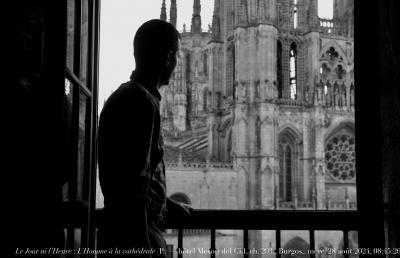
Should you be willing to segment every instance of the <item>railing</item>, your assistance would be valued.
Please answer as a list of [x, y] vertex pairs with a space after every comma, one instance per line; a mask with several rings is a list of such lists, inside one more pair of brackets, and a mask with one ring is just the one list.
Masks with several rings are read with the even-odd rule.
[[333, 202], [329, 202], [329, 210], [356, 210], [357, 208], [357, 203], [355, 202], [337, 202], [331, 201]]
[[324, 34], [331, 35], [347, 37], [348, 35], [349, 30], [348, 21], [344, 20], [336, 19], [325, 19], [319, 18], [321, 32]]
[[280, 210], [289, 210], [287, 209], [294, 210], [292, 209], [299, 210], [314, 210], [316, 209], [315, 204], [315, 200], [314, 202], [310, 201], [302, 201], [304, 202], [298, 201], [300, 202], [295, 201], [291, 202], [285, 202], [279, 201], [278, 205]]
[[[289, 202], [285, 201], [280, 201], [278, 202], [278, 206], [279, 210], [316, 210], [317, 203], [316, 205], [317, 200], [314, 199], [313, 201], [297, 201], [299, 202], [293, 201]], [[355, 202], [351, 202], [348, 200], [342, 200], [344, 201], [337, 200], [333, 200], [327, 199], [325, 202], [325, 206], [326, 210], [357, 210], [357, 203]]]
[[233, 168], [233, 164], [231, 163], [208, 162], [183, 162], [185, 161], [178, 162], [180, 161], [174, 162], [166, 161], [165, 164], [166, 168], [171, 169], [186, 169], [190, 168], [195, 169], [225, 169], [232, 170]]
[[[309, 257], [315, 257], [314, 249], [316, 251], [315, 240], [315, 230], [343, 231], [343, 250], [349, 250], [349, 231], [358, 231], [359, 214], [355, 211], [291, 211], [269, 210], [195, 210], [190, 217], [169, 218], [166, 223], [166, 228], [171, 229], [177, 229], [177, 254], [178, 258], [183, 258], [183, 235], [184, 230], [196, 229], [205, 232], [210, 232], [210, 246], [209, 253], [211, 258], [215, 258], [216, 252], [216, 230], [241, 230], [243, 233], [243, 258], [249, 257], [250, 250], [249, 245], [249, 231], [254, 230], [274, 230], [276, 243], [272, 254], [275, 254], [277, 258], [281, 258], [281, 231], [286, 230], [297, 230], [308, 231], [309, 237]], [[100, 224], [104, 216], [102, 210], [96, 210], [92, 221], [96, 227]], [[67, 214], [65, 224], [75, 228], [81, 227], [85, 224], [70, 220]], [[345, 258], [349, 257], [349, 253], [342, 253]]]
[[[216, 229], [226, 229], [243, 230], [243, 248], [245, 251], [243, 257], [249, 257], [249, 230], [275, 230], [276, 244], [275, 248], [276, 258], [281, 256], [279, 252], [281, 240], [281, 230], [305, 230], [309, 231], [310, 249], [315, 251], [315, 239], [314, 230], [343, 230], [344, 250], [348, 248], [348, 232], [351, 230], [357, 230], [357, 212], [329, 211], [293, 211], [249, 210], [198, 210], [193, 212], [192, 217], [184, 219], [180, 218], [168, 221], [167, 228], [178, 228], [178, 250], [182, 250], [183, 246], [183, 229], [210, 229], [210, 258], [215, 257], [216, 243]], [[178, 258], [183, 256], [178, 253]], [[316, 257], [312, 253], [310, 257]], [[349, 257], [346, 253], [343, 257]]]
[[291, 99], [287, 98], [279, 98], [274, 100], [274, 103], [279, 105], [296, 106], [304, 106], [305, 104], [305, 102], [300, 100]]

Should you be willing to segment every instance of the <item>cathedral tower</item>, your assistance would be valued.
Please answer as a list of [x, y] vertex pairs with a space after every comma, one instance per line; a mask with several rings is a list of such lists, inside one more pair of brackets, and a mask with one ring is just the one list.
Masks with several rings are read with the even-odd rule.
[[162, 3], [160, 18], [161, 20], [165, 21], [167, 20], [166, 9], [166, 5], [165, 0], [163, 0]]
[[235, 166], [240, 172], [244, 180], [243, 184], [243, 196], [246, 196], [246, 201], [242, 202], [244, 209], [273, 208], [274, 184], [275, 148], [275, 127], [274, 118], [275, 106], [273, 101], [277, 94], [276, 84], [277, 85], [276, 58], [278, 34], [276, 23], [276, 0], [249, 0], [245, 1], [237, 1], [233, 9], [237, 16], [233, 30], [232, 46], [235, 50], [234, 55], [234, 81], [233, 86], [234, 98], [231, 106], [233, 121], [232, 133], [233, 137], [233, 153]]
[[170, 13], [170, 23], [173, 24], [176, 28], [177, 20], [177, 7], [176, 0], [171, 0]]
[[191, 26], [191, 32], [196, 33], [200, 33], [201, 31], [201, 14], [200, 16], [201, 11], [201, 7], [200, 0], [194, 0], [193, 8], [193, 12]]
[[[350, 153], [353, 145], [354, 99], [354, 82], [352, 0], [335, 0], [334, 19], [318, 18], [318, 0], [214, 0], [214, 8], [211, 33], [201, 31], [200, 0], [194, 0], [191, 29], [181, 33], [181, 53], [170, 94], [170, 103], [176, 108], [168, 114], [173, 114], [175, 127], [184, 132], [186, 144], [182, 144], [183, 148], [190, 145], [193, 153], [200, 149], [206, 153], [210, 162], [222, 162], [232, 164], [238, 180], [237, 209], [296, 209], [300, 207], [326, 209], [329, 197], [328, 191], [339, 197], [342, 192], [344, 185], [354, 187], [355, 172], [348, 160], [341, 162], [333, 148], [350, 148], [345, 153]], [[173, 18], [171, 7], [171, 23]]]
[[[238, 13], [238, 19], [233, 29], [234, 63], [235, 74], [234, 83], [235, 97], [232, 104], [233, 122], [232, 132], [233, 138], [233, 160], [239, 176], [240, 194], [246, 199], [242, 203], [242, 209], [274, 209], [274, 189], [275, 143], [276, 124], [274, 122], [275, 107], [273, 101], [276, 94], [276, 54], [278, 33], [276, 25], [275, 0], [247, 0], [239, 1], [239, 5], [235, 6], [234, 11]], [[258, 249], [262, 247], [262, 235], [260, 231], [256, 231], [249, 233], [249, 247]]]
[[[169, 138], [171, 150], [175, 146], [176, 153], [182, 153], [180, 161], [204, 163], [204, 178], [221, 175], [220, 171], [213, 171], [213, 167], [228, 167], [233, 171], [227, 200], [232, 200], [231, 209], [325, 209], [336, 208], [344, 202], [346, 206], [339, 207], [349, 209], [356, 202], [354, 139], [354, 89], [353, 0], [335, 0], [333, 19], [318, 18], [318, 0], [215, 0], [211, 27], [208, 32], [201, 30], [200, 0], [193, 0], [193, 12], [190, 30], [181, 32], [181, 56], [167, 95], [161, 101], [167, 101], [165, 117], [172, 117], [175, 136]], [[267, 237], [260, 231], [251, 231], [249, 235], [249, 248], [261, 248]], [[227, 207], [217, 203], [214, 197], [221, 194], [215, 193], [208, 196], [210, 201], [203, 208], [216, 208]], [[171, 7], [171, 24], [176, 19]], [[210, 180], [218, 184], [222, 182]]]

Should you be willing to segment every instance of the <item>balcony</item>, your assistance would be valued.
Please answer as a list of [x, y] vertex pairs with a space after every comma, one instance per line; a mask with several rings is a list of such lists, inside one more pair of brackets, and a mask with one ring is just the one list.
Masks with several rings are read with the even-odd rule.
[[[219, 252], [216, 245], [218, 236], [221, 231], [229, 232], [229, 230], [240, 232], [242, 239], [241, 247], [237, 249], [239, 257], [260, 257], [260, 255], [253, 255], [257, 250], [251, 246], [251, 239], [255, 232], [263, 230], [272, 231], [274, 243], [272, 247], [268, 247], [261, 245], [262, 249], [269, 254], [268, 257], [296, 257], [286, 253], [282, 246], [282, 235], [285, 231], [300, 230], [307, 233], [308, 237], [309, 248], [306, 255], [301, 257], [315, 257], [318, 252], [316, 245], [317, 232], [322, 231], [342, 231], [342, 250], [352, 250], [352, 246], [349, 246], [349, 231], [357, 231], [359, 227], [358, 223], [359, 219], [359, 214], [355, 211], [288, 211], [266, 210], [196, 210], [192, 212], [192, 216], [187, 218], [177, 218], [169, 219], [166, 223], [167, 232], [166, 235], [168, 238], [175, 237], [177, 245], [173, 247], [169, 246], [168, 251], [168, 257], [198, 257], [184, 251], [195, 250], [192, 246], [184, 246], [184, 239], [196, 235], [202, 235], [202, 238], [208, 238], [208, 247], [204, 247], [204, 253], [199, 256], [204, 257], [208, 256], [212, 258], [226, 256]], [[73, 212], [65, 213], [64, 225], [70, 225], [67, 228], [67, 241], [66, 250], [77, 249], [76, 242], [72, 241], [68, 241], [68, 239], [76, 239], [77, 234], [86, 228], [85, 223], [76, 218], [85, 218], [83, 210]], [[103, 210], [96, 210], [92, 219], [93, 228], [97, 227], [103, 218]], [[355, 251], [351, 252], [343, 252], [341, 257], [355, 257]], [[232, 246], [227, 246], [228, 249]], [[93, 250], [96, 248], [89, 248]]]
[[185, 162], [180, 160], [180, 161], [175, 162], [167, 161], [165, 163], [166, 168], [169, 169], [192, 169], [196, 170], [201, 169], [225, 170], [233, 170], [233, 165], [232, 163], [214, 162]]
[[274, 100], [274, 103], [278, 105], [289, 106], [293, 106], [300, 107], [305, 105], [306, 103], [304, 101], [300, 100], [293, 99], [287, 98], [279, 98]]

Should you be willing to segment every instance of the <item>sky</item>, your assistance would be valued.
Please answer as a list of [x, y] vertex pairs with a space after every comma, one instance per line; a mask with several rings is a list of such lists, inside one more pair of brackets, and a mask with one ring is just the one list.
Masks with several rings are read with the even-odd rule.
[[[158, 19], [160, 16], [162, 0], [101, 0], [101, 6], [100, 29], [100, 49], [99, 72], [99, 110], [100, 112], [105, 100], [121, 83], [128, 81], [132, 70], [136, 67], [133, 56], [133, 39], [137, 29], [145, 22], [151, 19]], [[193, 10], [193, 0], [177, 0], [177, 29], [181, 31], [185, 22], [187, 30], [190, 30], [191, 19]], [[208, 31], [208, 24], [211, 24], [214, 2], [214, 0], [201, 0], [201, 5], [202, 27], [204, 31]], [[331, 18], [333, 2], [333, 0], [318, 0], [318, 8], [319, 16], [323, 18]], [[167, 18], [169, 21], [169, 10], [170, 0], [166, 0], [167, 14]]]
[[[128, 81], [132, 70], [135, 68], [135, 64], [133, 54], [133, 39], [137, 29], [146, 21], [152, 19], [158, 19], [160, 16], [162, 0], [101, 0], [100, 34], [99, 86], [99, 110], [100, 112], [106, 98], [122, 83]], [[189, 30], [193, 11], [193, 0], [177, 0], [177, 30], [182, 31], [184, 22]], [[211, 24], [213, 9], [213, 0], [201, 0], [201, 6], [202, 24], [203, 30], [208, 30], [208, 24]], [[169, 10], [170, 0], [166, 0], [167, 14], [167, 18], [169, 21]]]

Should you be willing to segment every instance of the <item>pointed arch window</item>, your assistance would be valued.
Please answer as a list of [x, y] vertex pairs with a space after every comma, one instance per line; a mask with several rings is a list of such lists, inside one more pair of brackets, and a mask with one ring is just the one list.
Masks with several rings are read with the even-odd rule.
[[292, 150], [290, 145], [286, 145], [285, 149], [284, 158], [284, 173], [285, 179], [284, 177], [285, 191], [285, 198], [287, 201], [291, 201], [292, 200], [291, 196], [292, 198]]
[[178, 58], [176, 68], [174, 72], [174, 79], [173, 86], [176, 91], [180, 93], [184, 92], [184, 67], [183, 60]]
[[279, 41], [277, 41], [277, 68], [276, 66], [277, 72], [277, 84], [278, 98], [282, 98], [283, 87], [282, 80], [282, 43]]
[[294, 170], [295, 166], [294, 163], [295, 157], [294, 144], [293, 139], [284, 134], [280, 139], [279, 144], [279, 172], [280, 170], [279, 177], [279, 194], [280, 200], [288, 202], [293, 201], [294, 177]]
[[296, 99], [297, 97], [297, 47], [295, 43], [292, 43], [290, 47], [290, 90], [290, 98], [292, 99]]

